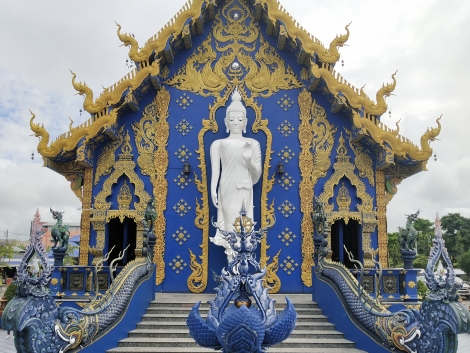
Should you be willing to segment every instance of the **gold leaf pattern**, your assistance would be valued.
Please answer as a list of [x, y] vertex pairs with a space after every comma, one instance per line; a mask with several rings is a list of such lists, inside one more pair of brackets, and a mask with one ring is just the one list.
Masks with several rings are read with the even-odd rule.
[[157, 238], [154, 251], [154, 262], [157, 266], [156, 281], [157, 286], [162, 283], [165, 277], [165, 264], [164, 260], [165, 244], [164, 233], [165, 235], [166, 220], [163, 213], [166, 209], [166, 201], [168, 190], [168, 184], [166, 177], [169, 161], [169, 156], [166, 148], [168, 143], [169, 133], [169, 125], [167, 121], [168, 115], [168, 109], [170, 101], [170, 95], [167, 89], [164, 87], [158, 91], [153, 102], [144, 109], [143, 116], [139, 122], [132, 125], [134, 131], [136, 144], [139, 155], [137, 161], [142, 173], [148, 176], [153, 186], [153, 193], [156, 203], [156, 211], [158, 216], [155, 222], [155, 234]]
[[363, 146], [360, 144], [352, 141], [352, 135], [350, 130], [345, 129], [348, 139], [350, 147], [355, 155], [355, 162], [354, 160], [355, 165], [359, 171], [359, 176], [363, 178], [367, 178], [371, 186], [375, 186], [374, 176], [373, 163], [370, 157], [368, 152], [364, 150]]

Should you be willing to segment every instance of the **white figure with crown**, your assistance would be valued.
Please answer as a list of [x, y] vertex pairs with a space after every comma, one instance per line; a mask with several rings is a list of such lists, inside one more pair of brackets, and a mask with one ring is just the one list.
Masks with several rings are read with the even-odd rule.
[[[253, 219], [253, 185], [259, 181], [262, 171], [260, 143], [258, 141], [242, 136], [246, 131], [247, 122], [246, 109], [242, 103], [240, 94], [236, 88], [232, 95], [232, 101], [226, 111], [226, 116], [224, 120], [229, 137], [214, 141], [210, 148], [210, 156], [212, 168], [211, 189], [211, 198], [214, 205], [217, 209], [217, 227], [226, 231], [233, 231], [233, 223], [239, 216], [240, 208], [244, 202], [248, 217]], [[229, 244], [217, 230], [217, 234], [209, 239], [215, 244], [224, 247], [229, 262], [233, 259], [234, 253]]]

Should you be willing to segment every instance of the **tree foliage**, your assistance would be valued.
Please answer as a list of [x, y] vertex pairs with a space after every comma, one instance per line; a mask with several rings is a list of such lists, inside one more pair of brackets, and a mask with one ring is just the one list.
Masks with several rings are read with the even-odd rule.
[[393, 233], [388, 233], [388, 249], [389, 267], [392, 268], [402, 268], [404, 264], [401, 255], [400, 250], [399, 239], [399, 235], [398, 231]]
[[449, 254], [453, 262], [457, 262], [457, 258], [464, 253], [470, 249], [470, 219], [461, 216], [460, 213], [451, 213], [446, 215], [441, 218], [441, 224], [445, 234], [443, 234]]
[[414, 268], [425, 269], [427, 265], [429, 255], [422, 254], [418, 254], [413, 262], [413, 266]]
[[13, 281], [7, 288], [5, 291], [4, 296], [4, 298], [8, 301], [9, 301], [15, 297], [17, 288], [16, 284]]
[[470, 276], [470, 250], [469, 250], [458, 257], [458, 264], [459, 268], [463, 270], [467, 275], [468, 276]]
[[13, 256], [13, 248], [11, 244], [6, 244], [4, 245], [0, 245], [0, 266], [8, 266], [8, 260], [10, 260]]
[[418, 231], [417, 244], [417, 253], [422, 254], [428, 256], [430, 249], [432, 246], [432, 240], [434, 236], [434, 225], [431, 221], [421, 218], [417, 218], [413, 225], [416, 231]]

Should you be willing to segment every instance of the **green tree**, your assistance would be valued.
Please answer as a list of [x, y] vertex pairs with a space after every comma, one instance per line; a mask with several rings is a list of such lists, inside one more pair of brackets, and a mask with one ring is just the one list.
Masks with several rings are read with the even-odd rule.
[[425, 269], [427, 265], [428, 261], [428, 255], [420, 254], [418, 254], [413, 262], [413, 266], [414, 268]]
[[441, 218], [441, 224], [445, 234], [443, 234], [448, 252], [453, 262], [456, 262], [458, 257], [462, 254], [466, 252], [470, 247], [470, 219], [461, 216], [460, 213], [451, 213], [446, 215]]
[[459, 268], [463, 270], [467, 275], [468, 276], [470, 276], [470, 250], [469, 250], [458, 257], [458, 264]]
[[399, 241], [399, 239], [398, 241], [399, 235], [398, 231], [393, 233], [388, 233], [388, 249], [389, 267], [394, 268], [402, 268], [404, 265], [402, 257], [401, 257]]
[[0, 266], [8, 266], [8, 260], [10, 260], [13, 256], [13, 248], [11, 244], [6, 244], [4, 245], [0, 245]]
[[74, 250], [79, 248], [78, 246], [74, 246], [69, 244], [69, 245], [67, 248], [66, 254], [65, 254], [63, 262], [64, 265], [77, 265], [78, 263], [78, 259], [73, 257]]
[[419, 296], [422, 300], [426, 299], [426, 296], [429, 290], [424, 282], [420, 280], [418, 280], [418, 282], [417, 291]]
[[430, 249], [432, 246], [432, 240], [434, 236], [434, 230], [433, 223], [427, 219], [417, 218], [413, 225], [416, 231], [418, 231], [417, 244], [417, 253], [422, 254], [428, 256]]

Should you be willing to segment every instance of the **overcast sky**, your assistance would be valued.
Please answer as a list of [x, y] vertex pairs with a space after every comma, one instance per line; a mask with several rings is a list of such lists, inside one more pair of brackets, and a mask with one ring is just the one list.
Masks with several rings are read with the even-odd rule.
[[[53, 138], [68, 130], [70, 116], [77, 125], [90, 117], [79, 113], [83, 100], [73, 89], [69, 69], [75, 71], [78, 80], [85, 81], [96, 93], [116, 82], [128, 72], [126, 65], [127, 51], [117, 38], [115, 21], [121, 24], [124, 32], [132, 32], [141, 45], [157, 32], [184, 4], [183, 0], [125, 1], [61, 1], [57, 0], [19, 1], [0, 0], [0, 239], [8, 229], [10, 238], [27, 238], [31, 221], [38, 207], [43, 221], [52, 221], [49, 208], [65, 211], [64, 222], [80, 222], [80, 202], [70, 190], [68, 182], [60, 175], [42, 167], [42, 160], [36, 150], [38, 142], [29, 128], [30, 108], [36, 115], [36, 122], [43, 123]], [[391, 75], [398, 69], [396, 94], [387, 99], [392, 116], [385, 114], [381, 120], [391, 127], [401, 118], [401, 134], [418, 144], [421, 136], [443, 114], [441, 136], [432, 144], [438, 160], [429, 160], [428, 170], [406, 180], [399, 186], [399, 191], [388, 207], [388, 232], [405, 223], [404, 215], [421, 209], [421, 217], [433, 220], [437, 211], [441, 216], [451, 212], [460, 212], [463, 216], [470, 217], [470, 188], [467, 183], [470, 169], [469, 143], [464, 142], [470, 130], [468, 86], [469, 69], [470, 1], [400, 0], [388, 1], [366, 0], [333, 0], [329, 1], [307, 0], [280, 1], [297, 21], [327, 46], [336, 35], [344, 32], [344, 26], [351, 22], [349, 45], [340, 49], [344, 65], [336, 67], [346, 79], [357, 87], [365, 86], [366, 92], [373, 100], [382, 83], [391, 81]]]

